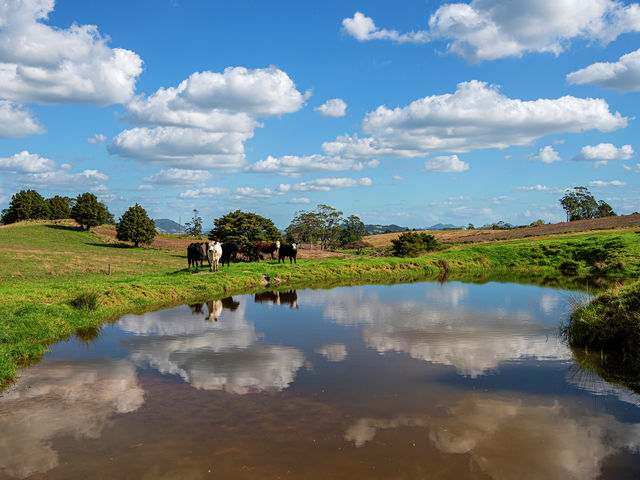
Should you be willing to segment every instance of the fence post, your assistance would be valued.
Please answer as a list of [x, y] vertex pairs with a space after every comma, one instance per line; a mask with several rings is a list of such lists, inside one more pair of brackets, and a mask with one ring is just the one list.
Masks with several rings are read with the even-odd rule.
[[108, 274], [110, 277], [111, 273], [111, 264], [109, 264], [108, 267]]
[[141, 264], [141, 275], [145, 274], [144, 273], [144, 266], [145, 265]]

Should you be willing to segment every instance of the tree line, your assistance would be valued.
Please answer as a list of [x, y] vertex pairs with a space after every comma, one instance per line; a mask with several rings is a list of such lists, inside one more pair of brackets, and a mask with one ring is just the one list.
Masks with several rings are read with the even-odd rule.
[[[272, 220], [253, 213], [236, 210], [214, 220], [214, 227], [209, 233], [208, 238], [224, 242], [237, 242], [244, 256], [251, 257], [255, 242], [288, 242], [318, 244], [323, 248], [345, 247], [356, 243], [367, 233], [363, 223], [355, 214], [343, 219], [343, 212], [321, 203], [314, 211], [299, 211], [283, 234], [277, 229]], [[75, 198], [56, 196], [45, 199], [35, 190], [23, 190], [13, 195], [8, 209], [3, 210], [0, 222], [5, 224], [34, 219], [62, 219], [73, 218], [84, 231], [106, 223], [116, 226], [116, 238], [121, 241], [133, 242], [136, 247], [140, 244], [150, 244], [157, 234], [154, 221], [148, 217], [146, 210], [137, 204], [129, 208], [116, 222], [106, 205], [98, 200], [96, 196], [88, 192], [79, 195]], [[195, 237], [202, 236], [202, 219], [198, 214], [198, 210], [194, 208], [192, 221], [186, 223], [186, 233]]]

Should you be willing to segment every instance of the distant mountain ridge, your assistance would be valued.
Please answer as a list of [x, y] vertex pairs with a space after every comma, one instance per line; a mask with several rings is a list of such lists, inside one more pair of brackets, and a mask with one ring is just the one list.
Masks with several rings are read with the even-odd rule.
[[458, 229], [465, 228], [462, 226], [456, 226], [452, 224], [443, 224], [439, 223], [425, 228], [427, 230], [432, 230], [451, 229]]
[[369, 224], [365, 226], [365, 230], [369, 232], [374, 235], [384, 233], [389, 231], [394, 233], [399, 232], [403, 232], [409, 229], [408, 228], [399, 226], [394, 224], [389, 225]]
[[181, 227], [178, 223], [172, 220], [168, 219], [155, 219], [154, 221], [156, 229], [159, 233], [163, 233], [176, 234], [185, 232], [184, 226]]

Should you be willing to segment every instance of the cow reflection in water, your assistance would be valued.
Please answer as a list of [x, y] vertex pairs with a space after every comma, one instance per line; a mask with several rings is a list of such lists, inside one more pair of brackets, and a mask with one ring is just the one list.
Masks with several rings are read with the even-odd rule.
[[297, 299], [297, 290], [290, 290], [288, 291], [279, 292], [277, 291], [269, 291], [255, 294], [254, 299], [255, 303], [273, 303], [277, 305], [288, 304], [292, 308], [298, 308]]
[[[204, 315], [207, 321], [217, 322], [218, 317], [222, 314], [223, 308], [234, 312], [239, 306], [241, 302], [234, 301], [232, 297], [228, 297], [221, 300], [214, 300], [203, 303], [191, 304], [189, 306], [193, 315]], [[205, 304], [207, 309], [206, 315], [204, 310]]]

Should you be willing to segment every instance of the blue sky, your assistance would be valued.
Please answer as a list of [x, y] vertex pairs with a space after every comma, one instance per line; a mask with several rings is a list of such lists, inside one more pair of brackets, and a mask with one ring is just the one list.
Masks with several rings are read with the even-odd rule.
[[0, 208], [6, 208], [14, 192], [31, 187], [46, 197], [94, 192], [117, 217], [137, 202], [153, 217], [189, 220], [195, 207], [208, 227], [223, 214], [238, 208], [271, 218], [284, 229], [297, 211], [327, 204], [369, 223], [391, 223], [418, 228], [438, 223], [481, 225], [501, 220], [515, 224], [566, 219], [558, 201], [566, 188], [585, 186], [623, 215], [639, 210], [638, 113], [640, 84], [640, 7], [637, 3], [608, 0], [464, 1], [447, 3], [427, 0], [394, 3], [384, 1], [294, 2], [175, 0], [118, 1], [70, 0], [0, 0]]

